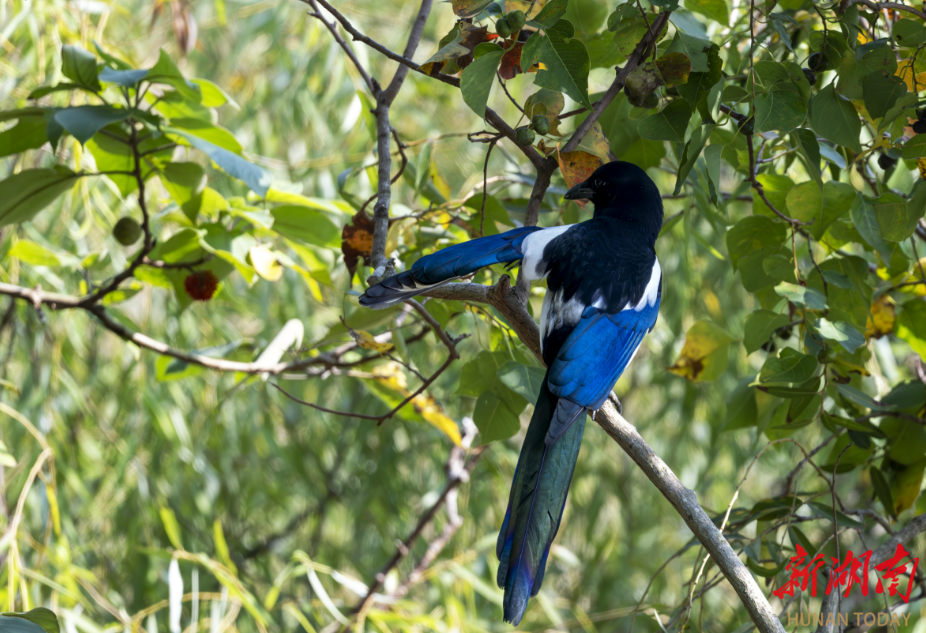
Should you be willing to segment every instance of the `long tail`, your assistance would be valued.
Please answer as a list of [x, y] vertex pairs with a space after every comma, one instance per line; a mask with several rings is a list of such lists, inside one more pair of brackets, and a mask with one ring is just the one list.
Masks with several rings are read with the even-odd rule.
[[578, 455], [585, 424], [584, 411], [551, 446], [545, 440], [551, 421], [561, 413], [558, 408], [571, 409], [577, 405], [566, 401], [560, 401], [550, 392], [546, 376], [523, 444], [511, 490], [509, 504], [497, 543], [497, 553], [500, 563], [497, 580], [499, 587], [504, 588], [504, 619], [517, 626], [523, 617], [529, 598], [536, 595], [540, 589], [550, 548], [559, 526]]
[[431, 289], [441, 286], [492, 264], [516, 262], [522, 258], [521, 243], [529, 235], [540, 228], [536, 227], [522, 227], [501, 234], [480, 238], [449, 247], [417, 260], [409, 270], [386, 279], [368, 289], [360, 298], [360, 304], [375, 309], [384, 309]]

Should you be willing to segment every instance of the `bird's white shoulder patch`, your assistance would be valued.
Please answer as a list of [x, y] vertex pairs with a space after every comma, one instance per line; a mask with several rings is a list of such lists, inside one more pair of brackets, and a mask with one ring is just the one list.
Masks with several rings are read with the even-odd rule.
[[521, 269], [527, 280], [532, 281], [543, 279], [547, 273], [543, 265], [543, 253], [545, 248], [550, 242], [570, 229], [574, 225], [554, 227], [534, 232], [525, 238], [522, 244], [523, 259]]
[[636, 311], [640, 311], [647, 307], [651, 307], [655, 305], [657, 300], [661, 278], [661, 268], [657, 257], [654, 262], [650, 278], [644, 291], [643, 295], [637, 304], [632, 308]]
[[556, 292], [547, 292], [543, 303], [540, 322], [541, 340], [541, 352], [543, 348], [543, 341], [555, 330], [561, 327], [573, 327], [579, 323], [586, 306], [575, 297], [564, 303], [563, 298], [563, 292], [561, 290]]

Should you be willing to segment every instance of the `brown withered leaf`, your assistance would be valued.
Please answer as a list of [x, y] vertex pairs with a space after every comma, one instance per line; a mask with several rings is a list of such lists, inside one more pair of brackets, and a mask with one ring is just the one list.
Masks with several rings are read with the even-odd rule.
[[473, 61], [473, 51], [478, 44], [486, 40], [488, 33], [487, 27], [482, 27], [464, 23], [459, 29], [455, 26], [439, 43], [439, 50], [421, 66], [422, 72], [433, 76], [440, 72], [454, 75]]
[[[585, 180], [599, 167], [603, 164], [599, 157], [584, 151], [576, 151], [564, 153], [560, 153], [557, 148], [557, 161], [568, 187], [572, 187], [577, 184]], [[588, 202], [588, 200], [577, 200], [576, 203], [584, 208]]]
[[501, 59], [499, 69], [499, 73], [502, 79], [507, 80], [512, 79], [521, 72], [521, 54], [523, 47], [523, 43], [517, 42], [506, 50]]
[[373, 241], [373, 222], [366, 214], [357, 212], [350, 223], [345, 225], [342, 231], [342, 243], [341, 248], [345, 263], [352, 277], [356, 271], [360, 257], [370, 258]]

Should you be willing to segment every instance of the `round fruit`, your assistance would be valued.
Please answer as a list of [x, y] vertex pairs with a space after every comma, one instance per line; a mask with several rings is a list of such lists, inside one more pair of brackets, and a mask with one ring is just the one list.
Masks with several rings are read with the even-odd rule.
[[513, 31], [507, 19], [501, 17], [495, 24], [496, 32], [499, 37], [506, 39], [510, 37]]
[[920, 119], [914, 123], [913, 123], [912, 127], [913, 131], [917, 134], [926, 134], [926, 119]]
[[656, 93], [650, 93], [644, 100], [641, 107], [648, 109], [653, 109], [657, 107], [659, 102]]
[[808, 68], [816, 72], [820, 72], [826, 70], [828, 66], [828, 60], [818, 52], [817, 52], [810, 55], [807, 62]]
[[118, 242], [124, 246], [130, 246], [139, 240], [142, 235], [142, 229], [138, 222], [131, 218], [127, 217], [123, 217], [118, 220], [113, 229], [113, 235]]
[[742, 132], [746, 135], [752, 135], [754, 132], [754, 118], [750, 117], [750, 118], [740, 124], [740, 128]]
[[508, 13], [506, 18], [513, 32], [519, 32], [526, 22], [526, 16], [524, 12], [520, 10], [515, 10]]
[[897, 164], [898, 160], [889, 156], [886, 154], [881, 154], [878, 158], [878, 164], [881, 169], [886, 170], [893, 168]]
[[212, 271], [206, 270], [192, 273], [185, 278], [184, 282], [184, 286], [187, 292], [192, 299], [200, 301], [208, 301], [214, 296], [218, 283], [218, 279]]
[[816, 73], [812, 70], [808, 68], [803, 68], [803, 72], [808, 82], [811, 86], [815, 85], [817, 80]]
[[550, 129], [550, 124], [549, 120], [546, 116], [538, 114], [532, 117], [530, 127], [540, 135], [545, 135], [549, 133]]
[[526, 127], [521, 127], [523, 128], [518, 129], [516, 135], [516, 139], [518, 144], [524, 146], [533, 144], [535, 137], [535, 133]]

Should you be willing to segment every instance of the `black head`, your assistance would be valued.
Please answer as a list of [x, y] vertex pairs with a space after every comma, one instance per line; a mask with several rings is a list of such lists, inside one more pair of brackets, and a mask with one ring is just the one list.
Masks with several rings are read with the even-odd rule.
[[643, 169], [631, 163], [620, 161], [613, 161], [600, 167], [586, 180], [572, 187], [565, 195], [567, 200], [587, 199], [595, 204], [594, 218], [616, 219], [639, 227], [654, 240], [661, 227], [663, 218], [663, 210], [660, 192], [652, 180]]

